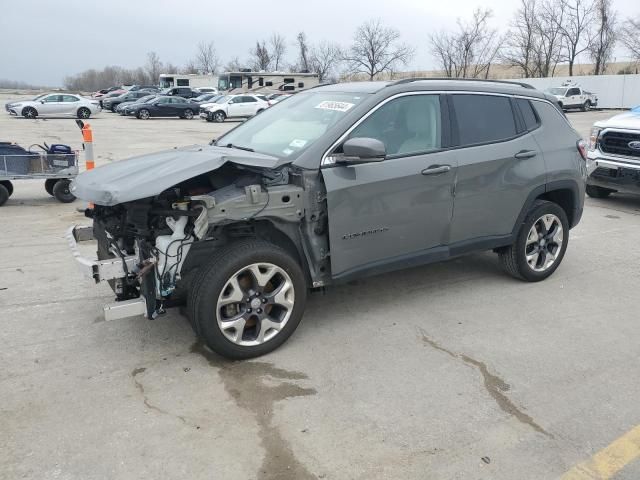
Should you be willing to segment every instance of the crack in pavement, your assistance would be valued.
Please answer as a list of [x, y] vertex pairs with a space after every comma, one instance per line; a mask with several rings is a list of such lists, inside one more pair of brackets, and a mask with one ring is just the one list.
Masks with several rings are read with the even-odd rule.
[[131, 372], [131, 376], [133, 379], [136, 387], [142, 396], [144, 405], [149, 409], [157, 412], [161, 414], [177, 418], [185, 425], [198, 429], [201, 427], [191, 422], [185, 417], [181, 415], [175, 414], [159, 407], [151, 403], [146, 393], [143, 385], [137, 378], [138, 375], [145, 372], [147, 369], [144, 367], [140, 367], [135, 369]]
[[522, 411], [502, 392], [508, 392], [511, 386], [498, 376], [491, 373], [485, 364], [466, 355], [455, 353], [443, 347], [428, 336], [426, 332], [421, 327], [417, 327], [421, 337], [420, 339], [423, 343], [458, 360], [462, 360], [467, 365], [476, 368], [482, 375], [485, 389], [494, 400], [500, 409], [542, 434], [554, 439], [553, 435], [548, 432], [533, 420], [533, 418]]
[[[283, 380], [304, 380], [308, 378], [305, 373], [281, 369], [267, 362], [244, 361], [232, 362], [221, 358], [209, 350], [200, 342], [196, 342], [191, 348], [191, 352], [202, 355], [210, 365], [217, 368], [226, 390], [233, 398], [238, 406], [254, 415], [259, 428], [261, 443], [265, 451], [263, 462], [258, 473], [258, 480], [311, 480], [317, 478], [296, 457], [289, 443], [283, 436], [278, 427], [273, 424], [273, 411], [275, 402], [295, 397], [314, 395], [318, 392], [312, 388], [305, 388]], [[281, 381], [276, 385], [268, 384], [263, 381], [264, 377]]]

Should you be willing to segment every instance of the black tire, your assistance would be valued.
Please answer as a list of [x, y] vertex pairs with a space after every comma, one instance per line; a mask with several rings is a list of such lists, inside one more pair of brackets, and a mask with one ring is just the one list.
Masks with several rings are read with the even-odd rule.
[[56, 199], [62, 203], [69, 203], [74, 202], [76, 198], [70, 191], [70, 180], [66, 179], [59, 179], [55, 184], [52, 189], [53, 195]]
[[259, 109], [258, 111], [257, 109], [256, 115], [261, 113], [265, 110], [263, 109]]
[[[507, 273], [515, 278], [525, 281], [531, 282], [535, 282], [543, 280], [550, 276], [559, 266], [565, 254], [569, 238], [569, 225], [566, 213], [560, 206], [552, 202], [541, 200], [537, 200], [531, 208], [520, 228], [515, 241], [513, 244], [498, 251], [499, 258], [504, 269]], [[553, 264], [543, 271], [536, 271], [527, 263], [526, 252], [527, 237], [534, 224], [543, 216], [548, 214], [554, 215], [560, 220], [563, 231], [563, 240], [556, 258]]]
[[615, 191], [611, 190], [597, 186], [591, 185], [586, 185], [586, 192], [589, 197], [601, 199], [606, 198]]
[[38, 113], [36, 109], [32, 107], [24, 107], [21, 113], [23, 117], [26, 118], [33, 119], [37, 117]]
[[[187, 302], [188, 316], [197, 334], [203, 337], [206, 344], [215, 352], [224, 357], [235, 360], [257, 357], [273, 351], [286, 341], [296, 329], [301, 320], [305, 308], [307, 293], [307, 286], [305, 276], [297, 260], [287, 252], [276, 245], [260, 240], [247, 240], [233, 243], [218, 250], [207, 263], [200, 268], [193, 280]], [[284, 270], [290, 278], [293, 285], [295, 298], [289, 319], [285, 325], [273, 338], [255, 346], [244, 346], [234, 343], [225, 336], [218, 325], [217, 312], [218, 299], [227, 282], [240, 270], [252, 264], [261, 262], [270, 263]]]
[[581, 111], [585, 112], [590, 110], [591, 108], [591, 103], [588, 99], [581, 107]]
[[88, 108], [84, 107], [82, 107], [78, 109], [77, 113], [77, 117], [81, 119], [86, 119], [90, 118], [91, 114], [91, 112]]
[[224, 122], [226, 118], [226, 114], [222, 111], [217, 111], [211, 115], [212, 119], [212, 120], [217, 123], [222, 123]]
[[2, 184], [0, 184], [0, 206], [4, 205], [9, 198], [10, 195], [8, 189]]
[[59, 179], [46, 179], [45, 182], [44, 187], [46, 191], [49, 195], [54, 196], [54, 192], [53, 189], [58, 180]]
[[150, 112], [146, 109], [141, 109], [136, 115], [138, 119], [140, 119], [147, 120], [149, 117], [150, 119]]
[[6, 181], [0, 181], [0, 185], [2, 185], [7, 189], [9, 197], [11, 196], [14, 190], [13, 184], [8, 180], [4, 180]]
[[189, 120], [193, 118], [193, 111], [190, 109], [186, 109], [183, 114], [183, 118], [188, 119], [190, 119]]

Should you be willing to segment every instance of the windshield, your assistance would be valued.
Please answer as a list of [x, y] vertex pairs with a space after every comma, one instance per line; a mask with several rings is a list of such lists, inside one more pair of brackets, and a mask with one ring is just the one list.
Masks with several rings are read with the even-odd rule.
[[564, 96], [567, 90], [566, 88], [555, 87], [557, 88], [551, 88], [547, 89], [547, 92], [553, 95]]
[[41, 98], [42, 98], [48, 94], [45, 93], [43, 94], [41, 94], [35, 97], [34, 97], [32, 101], [36, 101], [40, 99]]
[[215, 144], [219, 146], [225, 146], [231, 144], [238, 147], [249, 148], [257, 152], [285, 158], [296, 158], [332, 126], [346, 115], [348, 111], [363, 100], [364, 94], [353, 94], [329, 92], [315, 92], [296, 96], [287, 101], [267, 109], [222, 137]]
[[137, 100], [136, 103], [145, 103], [149, 102], [155, 98], [156, 98], [156, 95], [147, 95], [149, 96], [145, 96]]

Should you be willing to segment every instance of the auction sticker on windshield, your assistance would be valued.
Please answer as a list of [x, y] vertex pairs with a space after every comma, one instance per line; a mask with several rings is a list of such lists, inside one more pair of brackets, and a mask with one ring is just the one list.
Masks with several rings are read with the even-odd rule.
[[323, 101], [314, 108], [320, 109], [337, 111], [345, 112], [352, 108], [356, 104], [346, 102], [332, 101]]

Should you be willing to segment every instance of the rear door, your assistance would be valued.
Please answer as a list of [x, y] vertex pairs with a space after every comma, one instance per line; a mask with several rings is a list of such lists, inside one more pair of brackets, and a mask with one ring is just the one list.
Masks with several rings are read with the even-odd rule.
[[[458, 170], [455, 186], [453, 217], [450, 240], [452, 244], [476, 239], [506, 236], [512, 232], [517, 218], [526, 201], [529, 194], [535, 187], [546, 184], [546, 171], [543, 155], [530, 131], [536, 127], [525, 128], [517, 103], [508, 96], [485, 94], [451, 94], [450, 99], [452, 122], [454, 126], [453, 142], [456, 148]], [[526, 114], [538, 120], [525, 99], [528, 110]]]
[[72, 95], [62, 95], [61, 112], [59, 113], [75, 116], [80, 104], [80, 99]]
[[256, 115], [259, 104], [258, 100], [254, 97], [246, 94], [243, 98], [243, 111], [245, 116], [251, 116]]
[[[452, 213], [452, 185], [456, 170], [455, 155], [443, 149], [449, 144], [448, 111], [442, 107], [439, 94], [417, 93], [398, 95], [383, 102], [345, 134], [336, 147], [323, 161], [322, 173], [327, 191], [327, 199], [332, 273], [335, 278], [347, 278], [365, 273], [375, 273], [446, 257], [449, 229]], [[346, 165], [338, 163], [342, 145], [346, 139], [360, 137], [375, 138], [386, 144], [387, 156], [384, 161]]]

